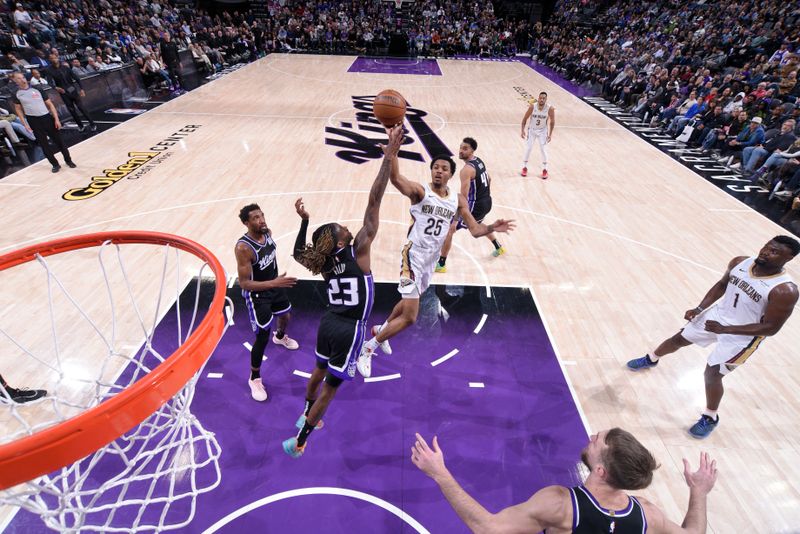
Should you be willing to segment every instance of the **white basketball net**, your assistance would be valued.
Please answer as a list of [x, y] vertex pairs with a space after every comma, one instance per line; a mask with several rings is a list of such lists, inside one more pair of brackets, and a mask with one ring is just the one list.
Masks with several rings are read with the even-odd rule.
[[[158, 250], [158, 245], [124, 245], [151, 249], [130, 263], [142, 263], [126, 270], [121, 247], [107, 242], [98, 248], [59, 254], [0, 272], [0, 286], [8, 282], [5, 276], [22, 269], [30, 282], [23, 295], [33, 286], [40, 291], [40, 309], [31, 311], [40, 321], [27, 325], [49, 341], [38, 341], [19, 325], [37, 318], [25, 316], [26, 307], [0, 322], [0, 352], [3, 362], [16, 361], [12, 369], [1, 363], [0, 372], [11, 387], [25, 386], [48, 390], [47, 396], [26, 404], [12, 402], [8, 391], [0, 385], [0, 443], [7, 443], [63, 421], [97, 405], [141, 379], [180, 346], [193, 330], [201, 300], [201, 280], [207, 265], [194, 256], [167, 245], [160, 246], [164, 262], [143, 261], [141, 257], [152, 258]], [[214, 489], [220, 482], [219, 457], [222, 449], [213, 435], [189, 412], [199, 372], [170, 400], [137, 427], [91, 455], [50, 474], [0, 492], [0, 503], [18, 506], [40, 515], [47, 527], [63, 532], [143, 532], [176, 529], [187, 525], [194, 516], [196, 496]], [[185, 329], [181, 315], [180, 290], [193, 279], [197, 281], [191, 320]], [[177, 335], [157, 326], [166, 321], [173, 297], [176, 304]], [[180, 266], [182, 255], [199, 265], [199, 270]], [[87, 291], [87, 281], [103, 279], [103, 283]], [[57, 266], [68, 259], [71, 263], [56, 275]], [[108, 261], [106, 251], [115, 251], [116, 262]], [[166, 282], [174, 275], [176, 282], [174, 288]], [[91, 264], [100, 276], [92, 278]], [[29, 278], [38, 270], [38, 278]]]

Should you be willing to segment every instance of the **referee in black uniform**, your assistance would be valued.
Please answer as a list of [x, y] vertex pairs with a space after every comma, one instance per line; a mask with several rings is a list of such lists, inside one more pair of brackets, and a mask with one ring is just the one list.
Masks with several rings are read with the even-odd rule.
[[78, 109], [88, 121], [91, 131], [97, 131], [97, 126], [91, 118], [83, 105], [81, 98], [85, 96], [80, 80], [68, 65], [61, 63], [57, 56], [54, 54], [50, 56], [51, 66], [48, 72], [50, 84], [59, 92], [64, 103], [78, 126], [79, 131], [83, 132], [85, 127], [78, 114]]
[[26, 128], [34, 134], [48, 160], [52, 165], [52, 172], [57, 173], [61, 167], [54, 155], [55, 151], [48, 141], [48, 136], [63, 155], [66, 165], [72, 168], [76, 167], [62, 138], [59, 131], [61, 125], [54, 105], [45, 92], [38, 87], [30, 86], [23, 73], [15, 72], [11, 78], [18, 88], [12, 95], [13, 100], [18, 118], [22, 121]]

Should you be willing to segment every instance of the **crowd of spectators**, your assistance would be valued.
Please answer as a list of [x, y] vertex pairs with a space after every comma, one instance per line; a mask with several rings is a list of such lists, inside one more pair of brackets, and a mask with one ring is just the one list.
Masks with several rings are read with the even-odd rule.
[[[212, 16], [201, 9], [178, 6], [167, 0], [99, 0], [95, 2], [66, 2], [62, 0], [40, 0], [35, 6], [19, 3], [12, 12], [2, 14], [3, 22], [0, 32], [0, 47], [5, 53], [4, 68], [18, 70], [48, 67], [53, 52], [74, 67], [76, 74], [84, 76], [126, 63], [137, 62], [148, 77], [167, 79], [163, 73], [171, 74], [162, 44], [168, 33], [179, 48], [190, 50], [197, 64], [212, 73], [229, 63], [251, 60], [271, 52], [378, 53], [385, 50], [393, 33], [403, 34], [412, 54], [439, 56], [469, 54], [490, 56], [511, 55], [528, 45], [527, 24], [507, 21], [496, 17], [490, 0], [429, 0], [410, 3], [400, 15], [394, 3], [381, 0], [358, 2], [351, 0], [288, 0], [268, 2], [266, 16], [258, 17], [252, 13], [226, 12]], [[170, 75], [168, 83], [177, 84], [176, 76]]]
[[174, 89], [182, 83], [177, 49], [188, 49], [198, 67], [209, 75], [232, 63], [248, 61], [272, 52], [382, 54], [396, 37], [404, 39], [411, 55], [446, 57], [461, 55], [503, 57], [525, 51], [576, 83], [589, 86], [663, 131], [721, 158], [722, 162], [772, 187], [780, 183], [778, 196], [789, 197], [800, 184], [797, 137], [800, 133], [798, 69], [800, 65], [800, 8], [796, 3], [773, 0], [709, 0], [687, 3], [676, 0], [625, 0], [588, 3], [582, 0], [559, 0], [549, 21], [535, 24], [499, 17], [491, 0], [415, 0], [398, 9], [395, 3], [381, 0], [270, 0], [263, 14], [224, 12], [213, 16], [203, 10], [165, 0], [107, 0], [67, 2], [63, 0], [39, 0], [34, 4], [16, 4], [15, 9], [1, 15], [0, 47], [4, 52], [0, 67], [28, 73], [32, 84], [46, 84], [54, 55], [80, 77], [135, 62], [148, 83]]
[[[654, 127], [719, 160], [720, 164], [772, 190], [777, 199], [795, 200], [800, 194], [800, 84], [798, 77], [800, 61], [800, 4], [778, 0], [703, 1], [699, 2], [624, 0], [613, 2], [595, 11], [589, 22], [582, 16], [586, 2], [563, 0], [556, 5], [555, 14], [546, 26], [533, 28], [531, 54], [576, 83], [591, 87]], [[797, 200], [786, 205], [799, 206]]]

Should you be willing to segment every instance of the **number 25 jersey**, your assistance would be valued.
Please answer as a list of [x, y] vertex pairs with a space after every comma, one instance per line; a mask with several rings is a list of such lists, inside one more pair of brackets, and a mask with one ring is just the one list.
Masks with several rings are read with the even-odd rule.
[[438, 255], [448, 233], [449, 227], [458, 209], [458, 191], [454, 188], [450, 187], [448, 197], [443, 198], [431, 190], [429, 184], [424, 185], [425, 194], [421, 201], [411, 206], [410, 211], [413, 222], [409, 230], [408, 239], [412, 244], [415, 251], [426, 255]]

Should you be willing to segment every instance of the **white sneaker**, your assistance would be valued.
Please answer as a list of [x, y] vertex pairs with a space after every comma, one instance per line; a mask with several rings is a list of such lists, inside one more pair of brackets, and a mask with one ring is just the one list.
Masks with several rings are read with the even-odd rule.
[[369, 349], [366, 344], [364, 344], [359, 355], [357, 359], [357, 370], [363, 377], [367, 378], [371, 376], [371, 360], [374, 354], [374, 350]]
[[261, 402], [266, 401], [268, 396], [260, 377], [249, 381], [248, 381], [251, 392], [252, 398], [257, 401]]
[[289, 335], [284, 334], [283, 338], [279, 339], [273, 334], [272, 340], [274, 344], [283, 346], [289, 350], [296, 350], [299, 348], [299, 344], [294, 340], [288, 336]]
[[[379, 343], [380, 348], [384, 354], [390, 355], [392, 354], [392, 350], [390, 345], [388, 339]], [[381, 330], [383, 328], [379, 325], [374, 325], [371, 330], [371, 334], [374, 338]]]

